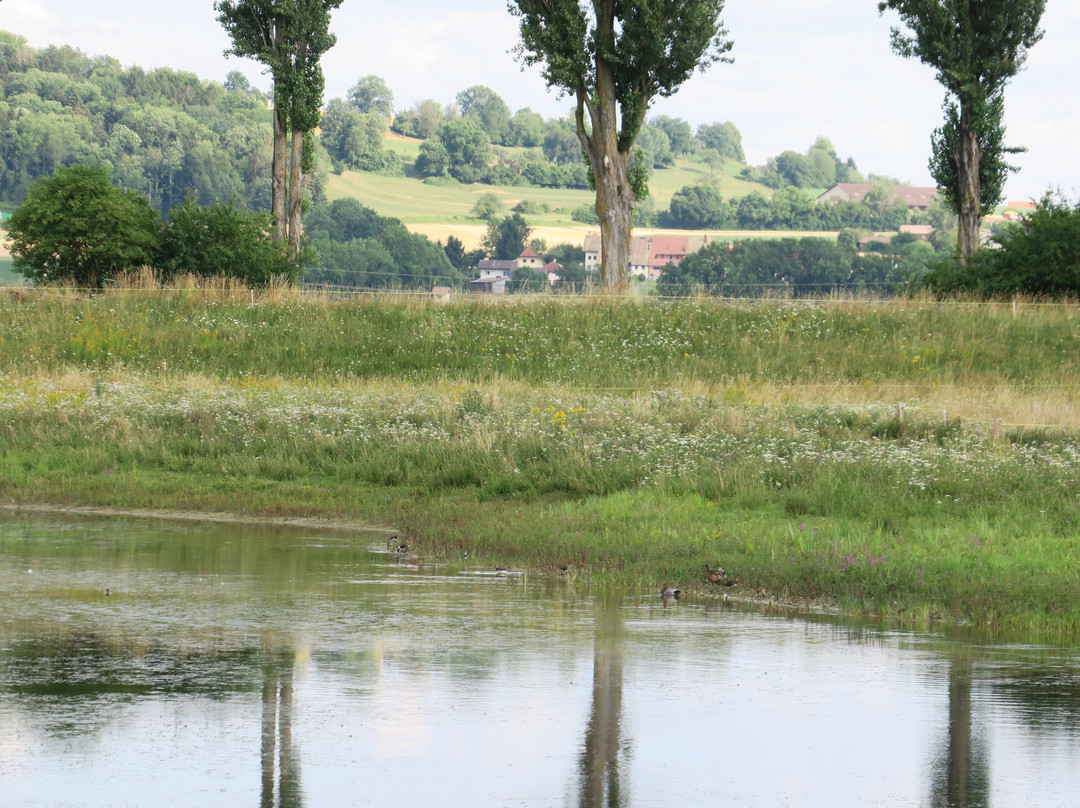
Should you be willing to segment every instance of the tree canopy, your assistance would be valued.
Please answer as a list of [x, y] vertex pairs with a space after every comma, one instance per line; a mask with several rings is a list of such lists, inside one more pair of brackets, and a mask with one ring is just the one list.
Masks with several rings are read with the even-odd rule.
[[724, 0], [639, 0], [633, 4], [602, 0], [587, 3], [574, 0], [511, 0], [510, 11], [519, 17], [521, 41], [515, 53], [526, 66], [539, 66], [547, 85], [572, 95], [576, 102], [575, 116], [577, 135], [591, 167], [597, 194], [596, 209], [601, 228], [603, 285], [606, 292], [623, 293], [627, 288], [631, 217], [636, 200], [644, 189], [630, 176], [633, 147], [653, 98], [671, 96], [696, 70], [726, 59], [731, 46], [719, 19]]
[[882, 0], [878, 12], [896, 11], [907, 29], [891, 28], [891, 43], [895, 52], [906, 58], [916, 58], [936, 70], [936, 78], [947, 90], [944, 125], [932, 135], [931, 169], [948, 202], [959, 216], [958, 250], [962, 260], [971, 257], [978, 250], [982, 210], [1000, 202], [1008, 167], [1004, 155], [1010, 151], [1004, 144], [1004, 88], [1025, 62], [1028, 50], [1044, 35], [1039, 26], [1046, 0], [986, 0], [947, 3], [940, 0]]
[[375, 112], [388, 120], [393, 114], [393, 104], [394, 96], [384, 79], [376, 75], [369, 75], [359, 79], [348, 91], [347, 100], [361, 113]]
[[30, 188], [23, 203], [14, 212], [7, 225], [14, 269], [36, 283], [71, 282], [81, 287], [101, 288], [122, 273], [153, 263], [161, 226], [158, 215], [141, 194], [126, 192], [112, 185], [105, 166], [76, 166], [60, 167], [51, 177], [38, 179]]

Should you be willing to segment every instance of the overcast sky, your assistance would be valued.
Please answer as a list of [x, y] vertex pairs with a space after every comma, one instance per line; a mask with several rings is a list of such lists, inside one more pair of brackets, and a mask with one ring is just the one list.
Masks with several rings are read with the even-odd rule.
[[[889, 28], [898, 20], [878, 15], [876, 0], [728, 0], [722, 17], [734, 44], [734, 64], [719, 64], [689, 80], [673, 98], [659, 100], [650, 112], [684, 118], [693, 124], [732, 120], [742, 133], [748, 161], [756, 163], [789, 148], [804, 153], [819, 135], [830, 138], [842, 159], [853, 157], [862, 171], [889, 175], [920, 186], [932, 184], [927, 168], [930, 132], [940, 124], [944, 92], [928, 67], [893, 55], [889, 46]], [[461, 89], [480, 83], [496, 90], [513, 110], [528, 107], [549, 117], [563, 114], [571, 104], [547, 90], [536, 68], [522, 70], [509, 52], [517, 40], [517, 23], [500, 0], [345, 0], [331, 22], [339, 43], [325, 55], [326, 98], [343, 97], [360, 76], [381, 75], [395, 94], [395, 106], [401, 110], [424, 98], [450, 103]], [[104, 0], [0, 0], [0, 28], [26, 37], [32, 47], [66, 43], [92, 55], [108, 54], [126, 66], [171, 67], [221, 82], [230, 70], [240, 70], [264, 90], [270, 83], [257, 63], [221, 55], [230, 42], [216, 20], [212, 0]], [[1005, 186], [1009, 200], [1037, 198], [1050, 187], [1059, 187], [1074, 201], [1080, 194], [1080, 1], [1049, 0], [1043, 22], [1046, 37], [1032, 49], [1025, 69], [1006, 90], [1007, 143], [1029, 148], [1014, 160], [1022, 169]]]

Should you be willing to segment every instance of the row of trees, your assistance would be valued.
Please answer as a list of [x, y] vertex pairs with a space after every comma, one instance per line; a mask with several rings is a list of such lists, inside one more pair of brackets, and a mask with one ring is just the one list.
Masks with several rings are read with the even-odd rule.
[[69, 282], [83, 288], [100, 288], [141, 267], [154, 267], [164, 280], [179, 274], [232, 277], [253, 285], [265, 284], [276, 278], [299, 279], [307, 253], [293, 254], [285, 241], [274, 237], [268, 212], [244, 212], [231, 203], [216, 202], [203, 207], [191, 196], [170, 211], [164, 222], [144, 195], [113, 186], [106, 166], [63, 166], [50, 177], [37, 180], [7, 223], [14, 269], [35, 283]]
[[872, 187], [860, 202], [842, 201], [819, 204], [811, 194], [793, 187], [785, 187], [768, 196], [755, 191], [741, 197], [724, 199], [716, 185], [705, 183], [686, 186], [674, 193], [667, 211], [662, 211], [657, 218], [659, 226], [675, 229], [700, 230], [838, 230], [846, 228], [883, 231], [896, 230], [905, 224], [931, 224], [940, 232], [955, 232], [952, 219], [940, 198], [935, 198], [926, 212], [910, 210], [905, 203], [897, 199], [892, 185], [879, 184]]
[[307, 217], [307, 232], [316, 262], [305, 273], [306, 283], [337, 288], [377, 288], [430, 289], [436, 285], [457, 286], [471, 274], [452, 264], [443, 248], [425, 237], [409, 232], [399, 220], [381, 216], [350, 197], [314, 205]]
[[856, 183], [865, 182], [852, 157], [843, 162], [837, 154], [833, 144], [826, 138], [820, 136], [804, 155], [789, 149], [767, 160], [765, 166], [747, 166], [740, 175], [744, 180], [760, 183], [772, 188], [791, 186], [797, 188], [827, 188], [837, 183]]
[[860, 254], [851, 238], [829, 239], [807, 237], [798, 239], [747, 240], [730, 244], [715, 241], [682, 260], [679, 266], [668, 264], [658, 281], [657, 290], [661, 295], [676, 296], [703, 294], [743, 297], [788, 297], [813, 296], [842, 291], [866, 291], [886, 295], [925, 273], [934, 255], [934, 249], [924, 242], [900, 240], [891, 248], [871, 254]]
[[[324, 112], [320, 138], [336, 168], [398, 174], [403, 170], [400, 158], [383, 147], [386, 130], [424, 139], [415, 168], [421, 177], [452, 177], [460, 181], [507, 185], [578, 188], [589, 187], [588, 175], [573, 122], [566, 118], [547, 119], [525, 107], [512, 115], [504, 100], [490, 87], [477, 85], [460, 92], [455, 103], [444, 106], [432, 100], [424, 100], [393, 116], [393, 94], [381, 77], [372, 75], [361, 78], [344, 99], [331, 99]], [[745, 161], [741, 134], [732, 122], [700, 125], [695, 133], [688, 121], [668, 116], [659, 116], [642, 124], [636, 141], [644, 164], [656, 168], [673, 166], [676, 157], [694, 154], [716, 166], [726, 159]], [[509, 146], [527, 148], [528, 153], [506, 151]]]
[[[645, 0], [632, 4], [603, 3], [590, 5], [569, 0], [512, 0], [510, 10], [520, 18], [519, 58], [526, 65], [538, 65], [548, 86], [570, 94], [576, 101], [575, 126], [592, 171], [602, 243], [604, 288], [611, 292], [625, 292], [633, 208], [642, 195], [641, 177], [630, 172], [634, 146], [652, 99], [673, 94], [694, 70], [725, 60], [731, 45], [719, 21], [723, 0]], [[938, 0], [881, 0], [879, 11], [895, 10], [910, 33], [894, 28], [891, 45], [899, 55], [917, 58], [934, 68], [947, 91], [944, 126], [932, 136], [932, 172], [959, 217], [958, 251], [963, 261], [976, 253], [983, 207], [999, 202], [1007, 167], [1002, 124], [1004, 86], [1024, 63], [1028, 49], [1042, 37], [1038, 26], [1046, 0], [983, 0], [979, 2], [943, 3]]]

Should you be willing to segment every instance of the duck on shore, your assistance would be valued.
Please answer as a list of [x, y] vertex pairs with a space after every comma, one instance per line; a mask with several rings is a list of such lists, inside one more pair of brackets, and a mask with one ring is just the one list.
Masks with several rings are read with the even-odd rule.
[[705, 579], [710, 583], [716, 584], [722, 582], [725, 577], [725, 571], [721, 568], [712, 568], [707, 562], [706, 564]]

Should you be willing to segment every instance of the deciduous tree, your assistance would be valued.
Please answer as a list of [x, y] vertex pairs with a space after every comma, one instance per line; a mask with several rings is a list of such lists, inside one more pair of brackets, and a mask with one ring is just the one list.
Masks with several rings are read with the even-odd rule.
[[1003, 142], [1003, 94], [1006, 83], [1022, 66], [1029, 50], [1044, 34], [1039, 25], [1047, 0], [882, 0], [878, 11], [895, 10], [911, 33], [907, 34], [895, 26], [890, 33], [893, 51], [907, 58], [916, 58], [935, 69], [938, 81], [946, 88], [945, 123], [932, 136], [931, 169], [947, 200], [959, 216], [958, 252], [962, 262], [977, 253], [983, 210], [1000, 202], [1005, 176], [1010, 168], [1003, 160], [1008, 151]]
[[642, 181], [635, 189], [631, 165], [634, 143], [653, 98], [671, 96], [699, 67], [703, 69], [717, 61], [726, 59], [731, 46], [719, 20], [724, 0], [638, 0], [632, 3], [607, 0], [510, 0], [509, 11], [519, 17], [521, 41], [515, 51], [523, 65], [540, 65], [546, 84], [574, 97], [577, 135], [591, 168], [596, 190], [596, 211], [600, 222], [603, 288], [606, 293], [626, 293], [628, 283], [631, 218], [636, 201], [647, 192]]
[[71, 281], [82, 287], [100, 288], [124, 272], [152, 264], [161, 229], [160, 218], [143, 195], [125, 192], [110, 183], [108, 173], [103, 166], [79, 166], [60, 167], [51, 177], [37, 180], [30, 188], [23, 203], [14, 212], [7, 225], [14, 269], [37, 283]]
[[393, 111], [393, 93], [389, 88], [384, 79], [376, 75], [369, 75], [359, 79], [355, 85], [348, 90], [347, 100], [362, 113], [376, 112], [387, 119], [391, 118]]
[[271, 210], [278, 238], [288, 240], [294, 255], [300, 251], [303, 173], [312, 148], [310, 134], [318, 124], [324, 86], [324, 79], [320, 63], [321, 57], [337, 40], [329, 31], [330, 12], [340, 6], [343, 0], [217, 0], [214, 6], [220, 22], [232, 40], [232, 46], [224, 53], [256, 59], [264, 64], [272, 77], [274, 102]]

